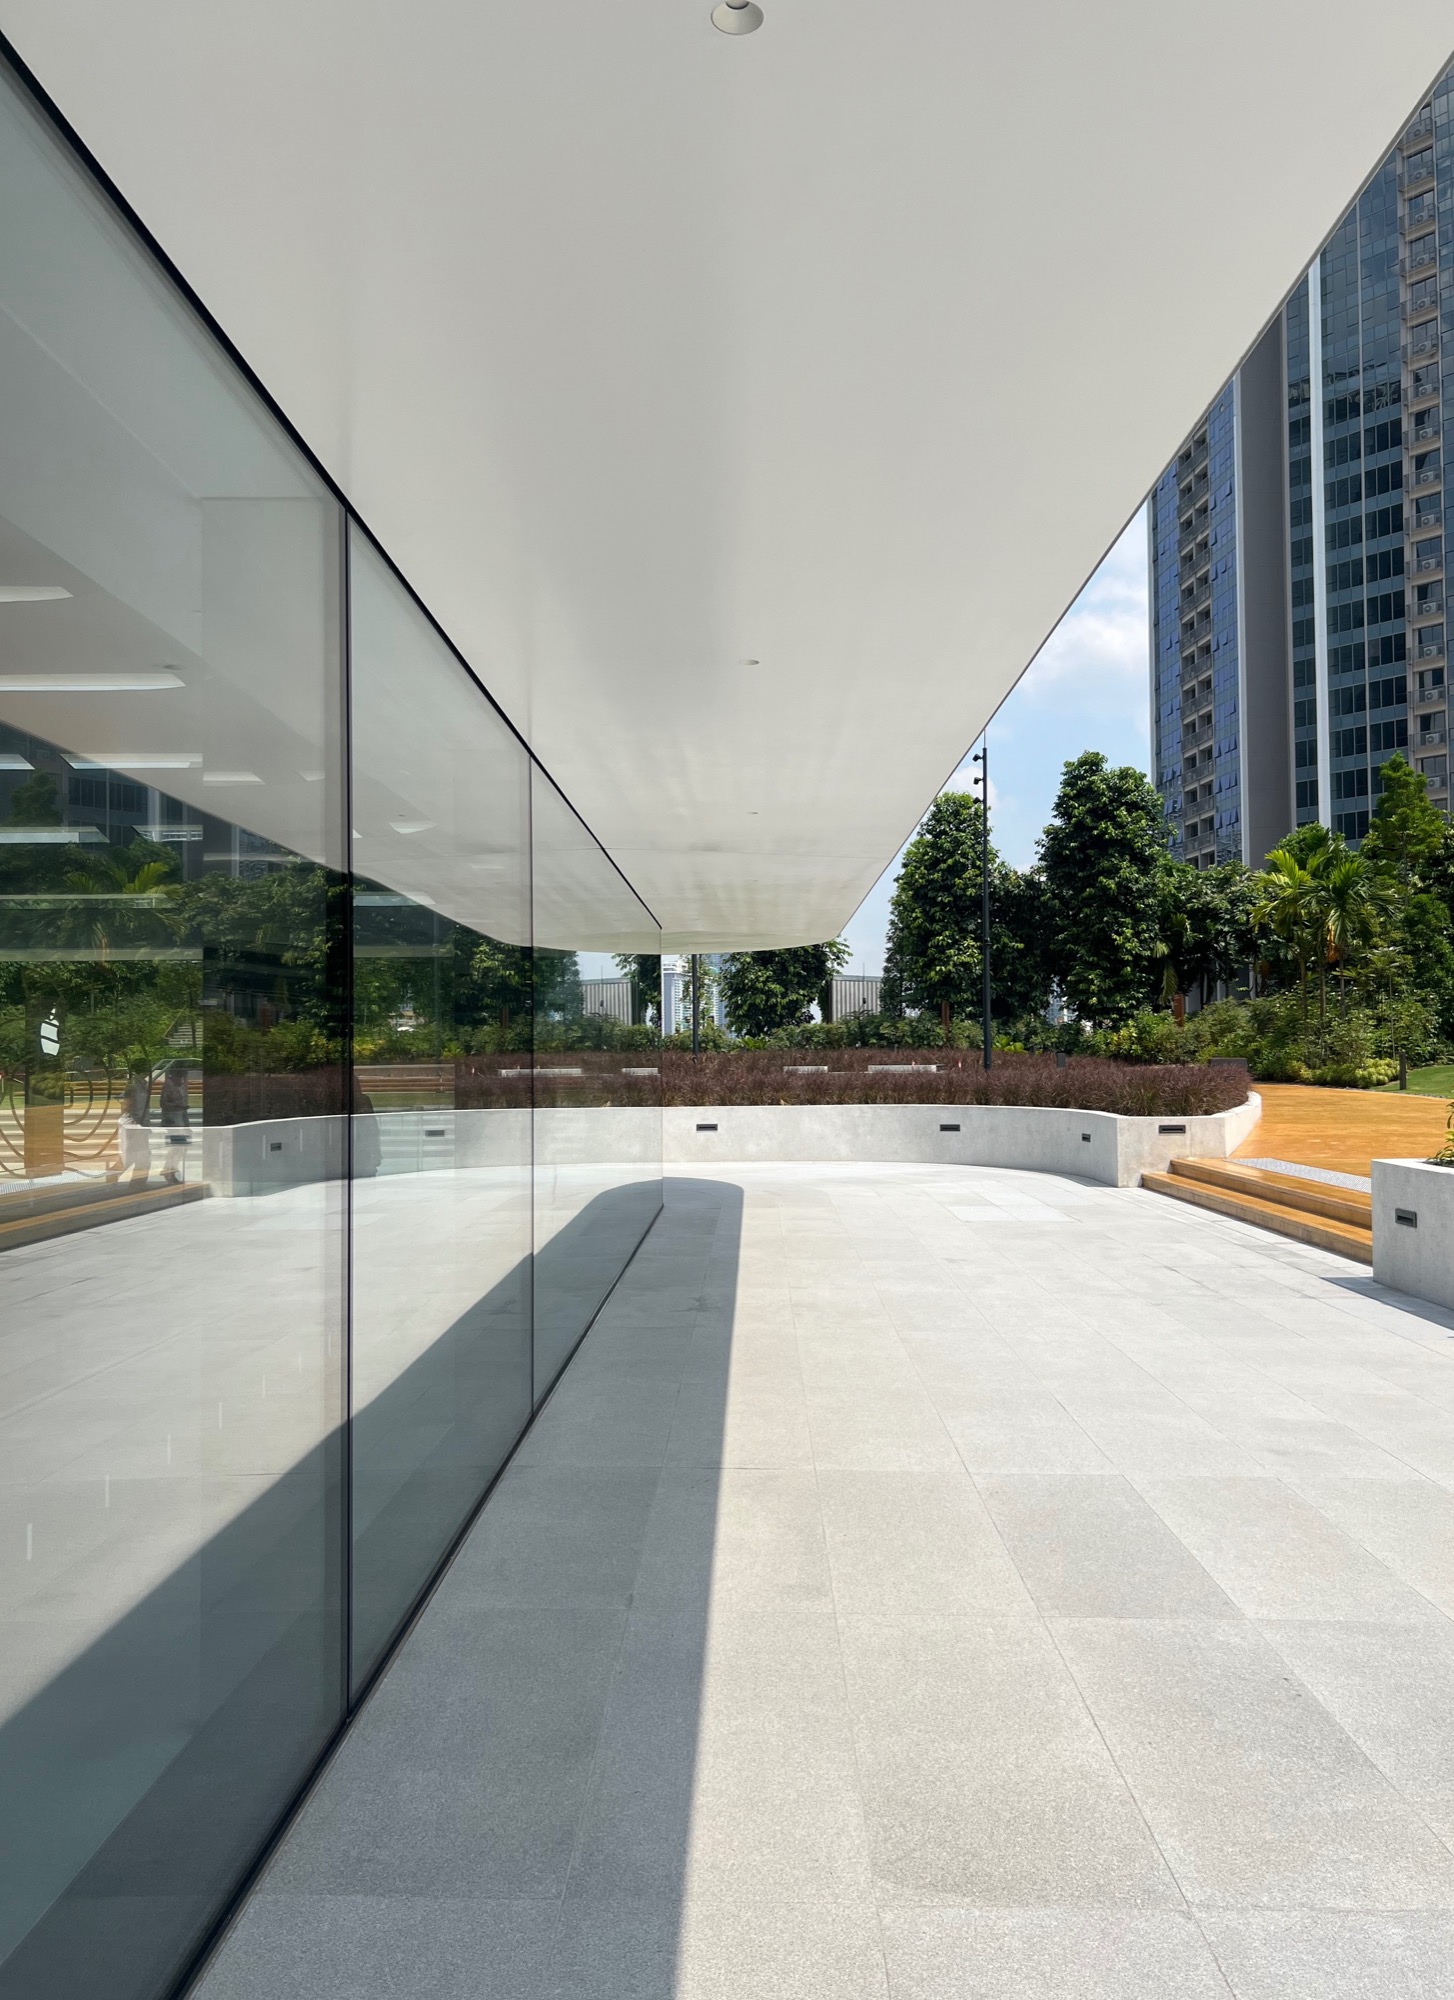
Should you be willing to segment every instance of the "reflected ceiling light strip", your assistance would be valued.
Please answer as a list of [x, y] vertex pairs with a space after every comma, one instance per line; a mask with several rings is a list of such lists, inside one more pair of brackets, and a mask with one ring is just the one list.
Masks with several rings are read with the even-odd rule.
[[37, 602], [69, 599], [73, 593], [63, 587], [51, 585], [0, 584], [0, 604], [7, 603]]
[[46, 673], [0, 673], [0, 694], [17, 692], [60, 693], [159, 690], [183, 687], [184, 683], [177, 673], [167, 668], [105, 672]]
[[261, 784], [265, 781], [256, 773], [249, 771], [211, 771], [202, 773], [202, 781], [204, 785]]
[[106, 753], [63, 753], [66, 762], [75, 770], [142, 769], [186, 769], [202, 764], [202, 753], [158, 752], [142, 752], [130, 753], [118, 751]]
[[19, 753], [3, 752], [0, 756], [0, 771], [28, 771], [34, 768], [33, 764]]
[[402, 835], [410, 835], [434, 829], [437, 823], [426, 819], [399, 819], [388, 822], [393, 830]]
[[0, 826], [0, 844], [31, 846], [105, 843], [106, 836], [95, 826], [29, 827]]

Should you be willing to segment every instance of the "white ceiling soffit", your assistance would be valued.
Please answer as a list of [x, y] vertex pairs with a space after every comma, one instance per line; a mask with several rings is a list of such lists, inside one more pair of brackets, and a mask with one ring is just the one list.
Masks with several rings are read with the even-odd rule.
[[1385, 0], [1376, 22], [1353, 0], [1100, 0], [989, 7], [960, 0], [767, 0], [760, 32], [729, 38], [711, 27], [709, 0], [554, 0], [535, 5], [339, 0], [0, 0], [0, 24], [681, 946], [797, 943], [838, 931], [1390, 142], [1436, 70], [1428, 5]]

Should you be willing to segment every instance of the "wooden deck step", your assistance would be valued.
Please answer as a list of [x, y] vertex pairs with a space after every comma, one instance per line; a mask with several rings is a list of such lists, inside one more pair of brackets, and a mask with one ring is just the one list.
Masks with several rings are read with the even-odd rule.
[[[1372, 1261], [1372, 1225], [1335, 1219], [1280, 1200], [1281, 1189], [1269, 1188], [1255, 1194], [1240, 1186], [1235, 1189], [1177, 1170], [1169, 1173], [1149, 1172], [1142, 1174], [1142, 1187], [1369, 1265]], [[1176, 1168], [1185, 1168], [1191, 1162], [1174, 1162]]]
[[0, 1198], [0, 1251], [48, 1240], [111, 1223], [198, 1201], [208, 1193], [204, 1183], [157, 1186], [130, 1191], [120, 1185], [92, 1192], [89, 1199], [57, 1201], [38, 1210], [32, 1203], [26, 1213], [11, 1215]]
[[1233, 1192], [1273, 1201], [1282, 1206], [1371, 1230], [1371, 1196], [1360, 1191], [1307, 1180], [1265, 1169], [1247, 1168], [1236, 1162], [1218, 1159], [1184, 1159], [1171, 1162], [1172, 1174]]

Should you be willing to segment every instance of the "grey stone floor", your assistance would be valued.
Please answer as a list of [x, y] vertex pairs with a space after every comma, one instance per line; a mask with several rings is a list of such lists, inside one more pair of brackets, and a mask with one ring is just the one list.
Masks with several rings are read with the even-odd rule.
[[1454, 1318], [1385, 1292], [1352, 1264], [1147, 1195], [1041, 1176], [944, 1168], [765, 1167], [687, 1174], [428, 1609], [333, 1762], [202, 1983], [214, 2000], [1127, 2000], [1446, 2000], [1454, 1974]]

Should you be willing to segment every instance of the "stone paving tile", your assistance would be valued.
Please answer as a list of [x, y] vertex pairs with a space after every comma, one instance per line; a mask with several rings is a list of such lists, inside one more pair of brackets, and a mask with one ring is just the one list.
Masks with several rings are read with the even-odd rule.
[[[1131, 1190], [979, 1169], [845, 1166], [684, 1171], [671, 1179], [667, 1208], [390, 1671], [330, 1766], [208, 1974], [211, 2000], [972, 2000], [1445, 2000], [1454, 1950], [1454, 1627], [1454, 1317], [1406, 1311], [1332, 1258]], [[1032, 1197], [1064, 1218], [1057, 1227], [962, 1220], [955, 1207], [1012, 1215]]]

